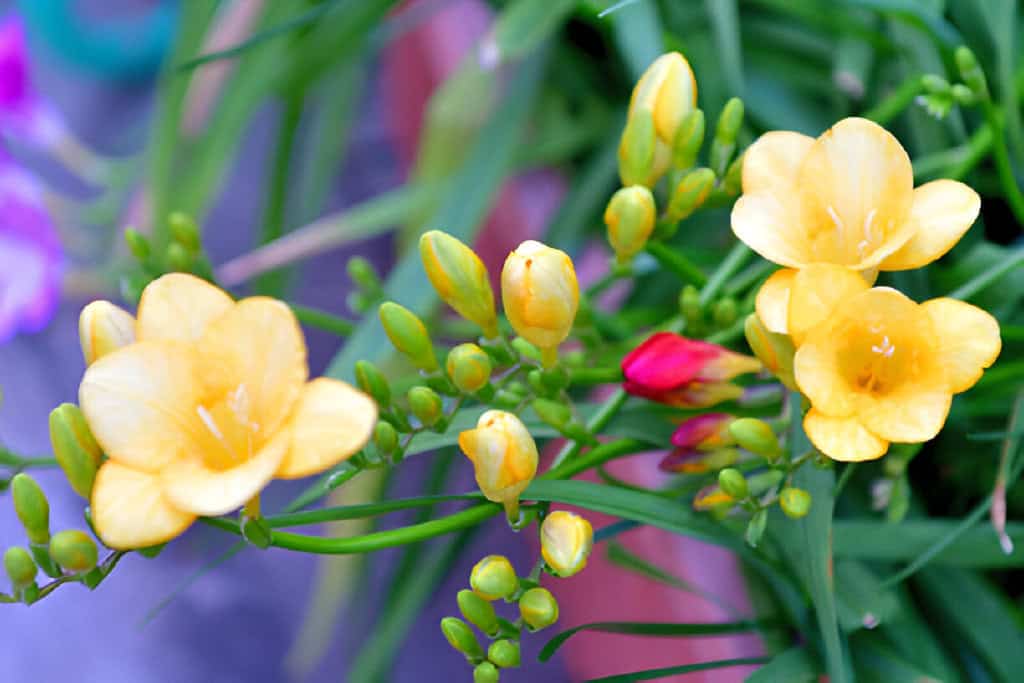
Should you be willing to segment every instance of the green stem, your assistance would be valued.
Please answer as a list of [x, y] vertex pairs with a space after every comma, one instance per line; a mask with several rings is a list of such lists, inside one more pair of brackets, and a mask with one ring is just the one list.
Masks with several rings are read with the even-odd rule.
[[30, 457], [20, 456], [4, 447], [0, 447], [0, 465], [12, 467], [20, 470], [29, 469], [36, 469], [57, 467], [58, 463], [55, 458], [47, 457]]
[[736, 242], [725, 258], [707, 281], [700, 293], [700, 306], [707, 306], [718, 294], [732, 275], [741, 268], [753, 252], [742, 242]]
[[995, 267], [980, 273], [947, 295], [951, 298], [965, 300], [969, 299], [1024, 262], [1024, 248], [1020, 248], [1011, 254]]
[[559, 467], [554, 467], [540, 478], [544, 479], [568, 479], [590, 468], [599, 466], [608, 461], [627, 454], [638, 452], [650, 446], [641, 441], [633, 439], [622, 439], [604, 443], [594, 447], [584, 455], [572, 459], [565, 462]]
[[923, 89], [921, 75], [916, 75], [908, 78], [883, 100], [874, 107], [861, 115], [862, 116], [881, 125], [887, 124], [911, 104]]
[[999, 179], [1004, 191], [1005, 197], [1011, 208], [1019, 224], [1024, 226], [1024, 194], [1017, 182], [1010, 159], [1005, 136], [1006, 131], [1003, 117], [992, 102], [986, 98], [983, 107], [986, 119], [993, 132], [993, 157]]
[[623, 377], [621, 368], [617, 366], [612, 367], [591, 367], [573, 368], [569, 370], [570, 382], [571, 386], [591, 385], [621, 382]]
[[355, 323], [321, 310], [292, 303], [288, 303], [299, 322], [331, 333], [340, 337], [348, 337], [355, 329]]
[[705, 286], [708, 278], [699, 267], [694, 264], [679, 251], [661, 242], [649, 242], [646, 247], [646, 251], [665, 269], [675, 274], [684, 282], [699, 287]]

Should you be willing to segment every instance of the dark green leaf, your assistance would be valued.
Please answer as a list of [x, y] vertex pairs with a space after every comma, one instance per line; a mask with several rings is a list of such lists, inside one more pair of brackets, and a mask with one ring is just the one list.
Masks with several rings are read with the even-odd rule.
[[811, 655], [803, 648], [792, 648], [775, 656], [750, 676], [746, 679], [746, 683], [812, 683], [818, 679], [818, 669]]
[[694, 672], [738, 666], [755, 665], [765, 663], [769, 659], [762, 657], [754, 657], [712, 661], [692, 664], [639, 671], [594, 679], [590, 679], [587, 683], [631, 683], [637, 681], [652, 680], [669, 676]]

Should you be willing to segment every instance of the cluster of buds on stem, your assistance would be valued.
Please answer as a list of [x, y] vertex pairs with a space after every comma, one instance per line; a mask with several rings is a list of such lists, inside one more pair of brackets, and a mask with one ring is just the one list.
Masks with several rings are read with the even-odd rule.
[[[174, 272], [190, 273], [207, 280], [213, 280], [212, 266], [202, 246], [200, 228], [194, 218], [182, 212], [173, 212], [167, 216], [166, 231], [171, 236], [162, 249], [157, 249], [155, 244], [146, 235], [131, 227], [125, 228], [123, 236], [128, 249], [139, 265], [138, 271], [127, 276], [122, 282], [122, 294], [127, 301], [137, 303], [144, 288], [155, 278], [165, 273]], [[125, 318], [119, 315], [120, 320], [114, 319], [107, 322], [115, 325], [119, 322], [123, 325]], [[83, 351], [90, 363], [89, 352], [83, 340]]]

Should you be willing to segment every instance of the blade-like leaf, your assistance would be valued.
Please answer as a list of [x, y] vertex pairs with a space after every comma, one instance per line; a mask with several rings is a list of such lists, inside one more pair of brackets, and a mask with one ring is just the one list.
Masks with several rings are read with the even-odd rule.
[[652, 680], [675, 675], [728, 667], [754, 665], [765, 663], [769, 659], [762, 657], [721, 660], [639, 671], [594, 679], [590, 679], [587, 683], [632, 683], [636, 681]]
[[788, 683], [811, 683], [818, 679], [818, 669], [811, 655], [803, 648], [792, 648], [775, 656], [763, 666], [746, 679], [746, 683], [776, 683], [784, 681]]

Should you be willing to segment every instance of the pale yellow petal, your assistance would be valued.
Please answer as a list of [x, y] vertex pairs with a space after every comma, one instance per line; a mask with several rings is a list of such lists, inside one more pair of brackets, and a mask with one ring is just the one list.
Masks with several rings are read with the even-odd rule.
[[743, 194], [736, 202], [731, 213], [731, 225], [735, 236], [757, 253], [768, 260], [783, 266], [798, 268], [813, 261], [804, 232], [800, 228], [798, 210], [793, 196], [781, 196], [765, 192]]
[[367, 443], [376, 425], [377, 409], [375, 402], [364, 393], [343, 382], [327, 378], [319, 378], [307, 384], [302, 393], [290, 422], [292, 437], [290, 450], [275, 475], [280, 478], [297, 478], [319, 473], [354, 455]]
[[834, 460], [851, 462], [877, 459], [886, 453], [889, 444], [863, 427], [855, 417], [829, 417], [813, 409], [805, 415], [803, 424], [805, 432], [815, 448]]
[[944, 424], [951, 405], [952, 393], [945, 387], [941, 377], [928, 377], [917, 383], [908, 383], [896, 390], [882, 395], [864, 396], [857, 412], [860, 422], [873, 433], [882, 438], [892, 442], [913, 443], [928, 441], [936, 436]]
[[292, 410], [305, 384], [308, 374], [305, 340], [292, 311], [282, 302], [264, 297], [252, 297], [240, 301], [228, 312], [212, 323], [198, 343], [202, 356], [202, 379], [209, 393], [239, 392], [245, 399], [250, 418], [257, 426], [257, 440], [265, 440], [275, 434]]
[[857, 397], [844, 377], [838, 356], [842, 335], [835, 332], [835, 325], [826, 324], [814, 328], [794, 355], [794, 377], [799, 388], [808, 398], [815, 409], [824, 414], [833, 417], [847, 417], [854, 414], [857, 404]]
[[758, 292], [756, 299], [756, 311], [759, 318], [769, 331], [781, 334], [788, 334], [788, 310], [790, 298], [790, 289], [797, 272], [793, 269], [780, 269], [767, 279]]
[[941, 257], [953, 247], [976, 220], [980, 210], [980, 198], [974, 190], [962, 183], [950, 180], [935, 180], [914, 190], [909, 222], [914, 226], [914, 233], [908, 242], [880, 263], [880, 267], [885, 270], [899, 270], [919, 268]]
[[799, 169], [801, 164], [815, 142], [814, 138], [799, 133], [787, 131], [773, 131], [764, 134], [748, 148], [743, 157], [742, 178], [743, 193], [767, 192], [771, 194], [794, 194]]
[[200, 278], [185, 273], [171, 273], [154, 280], [143, 290], [138, 307], [136, 333], [139, 340], [194, 341], [201, 336], [210, 322], [227, 312], [233, 305], [232, 298], [222, 290]]
[[997, 320], [984, 310], [964, 302], [948, 298], [939, 298], [922, 303], [922, 310], [931, 318], [936, 336], [940, 363], [945, 369], [947, 381], [952, 392], [957, 393], [967, 390], [981, 378], [984, 369], [991, 366], [1001, 351], [1000, 329]]
[[164, 342], [139, 342], [107, 354], [92, 364], [86, 371], [79, 389], [79, 402], [93, 433], [107, 455], [111, 458], [136, 469], [154, 471], [193, 449], [189, 436], [198, 395], [192, 354], [186, 345]]
[[830, 263], [850, 266], [858, 270], [875, 267], [880, 261], [901, 247], [910, 239], [914, 229], [908, 221], [913, 195], [913, 177], [910, 159], [896, 138], [882, 127], [865, 119], [847, 118], [838, 123], [818, 139], [806, 156], [799, 173], [800, 223], [813, 255], [809, 262]]
[[264, 488], [271, 480], [287, 453], [290, 442], [290, 434], [285, 428], [249, 459], [232, 468], [221, 470], [210, 469], [199, 459], [185, 459], [171, 464], [160, 472], [161, 490], [164, 496], [174, 507], [198, 515], [211, 516], [224, 514], [239, 508]]
[[822, 264], [814, 264], [798, 271], [792, 280], [788, 308], [788, 328], [795, 345], [799, 346], [812, 328], [829, 319], [840, 306], [851, 297], [867, 290], [869, 286], [860, 275], [842, 266]]
[[182, 534], [195, 519], [195, 515], [178, 509], [169, 503], [161, 493], [159, 475], [140, 471], [111, 460], [104, 463], [97, 473], [91, 496], [91, 511], [93, 524], [99, 537], [107, 547], [119, 550], [127, 550], [151, 546], [166, 542]]

